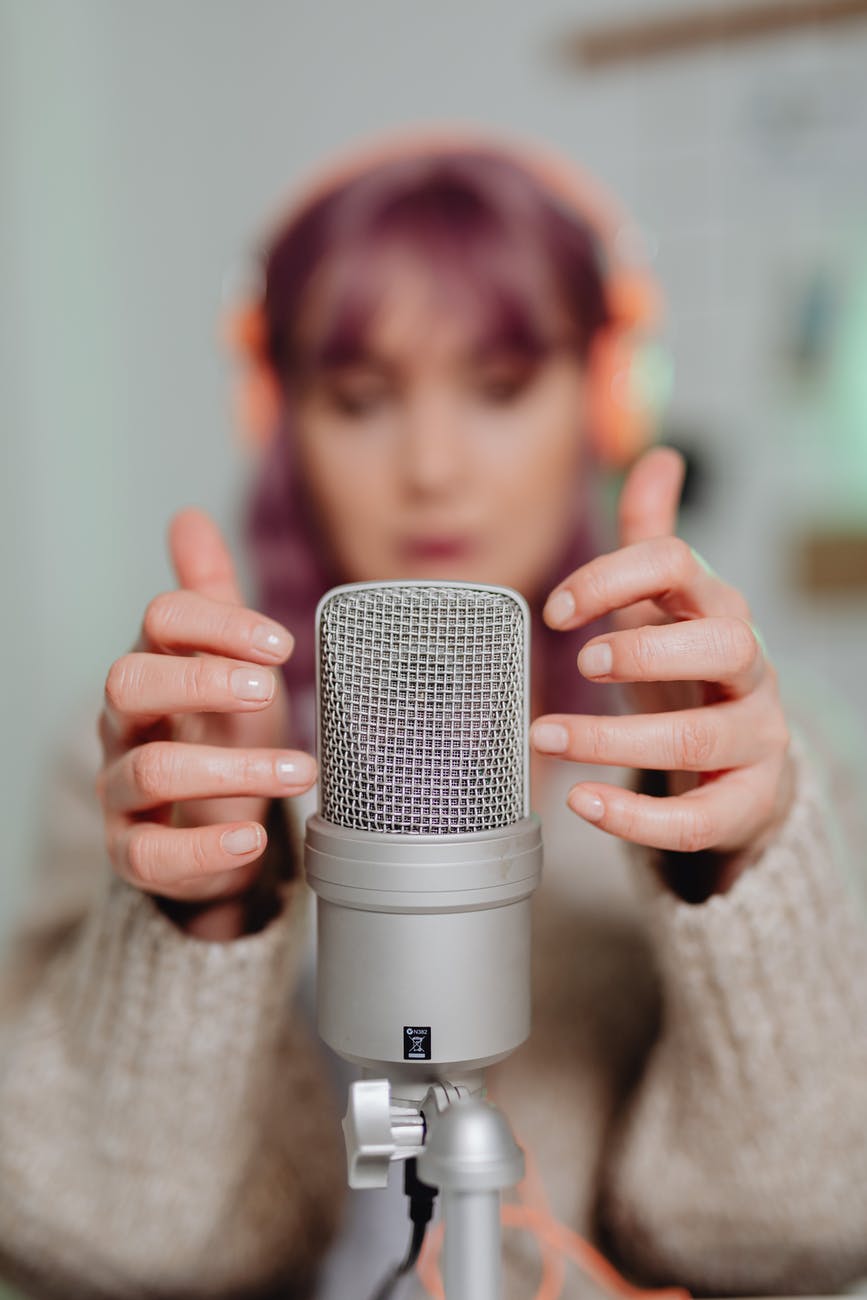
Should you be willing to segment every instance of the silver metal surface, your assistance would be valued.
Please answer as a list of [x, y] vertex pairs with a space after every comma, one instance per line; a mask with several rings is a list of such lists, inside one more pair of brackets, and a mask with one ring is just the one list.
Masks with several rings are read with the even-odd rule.
[[516, 1186], [524, 1174], [524, 1157], [503, 1114], [489, 1103], [476, 1098], [461, 1098], [440, 1109], [435, 1103], [437, 1099], [429, 1094], [422, 1106], [426, 1122], [426, 1144], [418, 1159], [418, 1177], [441, 1191], [444, 1224], [443, 1277], [446, 1300], [502, 1300], [502, 1254], [500, 1212], [502, 1190]]
[[363, 831], [449, 835], [491, 830], [518, 822], [529, 813], [527, 761], [529, 610], [520, 595], [508, 589], [463, 583], [423, 582], [352, 584], [329, 591], [317, 610], [320, 794], [320, 816], [336, 825]]

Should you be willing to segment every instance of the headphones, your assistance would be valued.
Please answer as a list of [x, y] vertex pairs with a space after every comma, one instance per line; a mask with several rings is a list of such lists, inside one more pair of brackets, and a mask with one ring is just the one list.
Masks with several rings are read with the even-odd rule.
[[[283, 207], [273, 227], [274, 235], [326, 194], [381, 164], [402, 159], [485, 150], [524, 168], [558, 204], [587, 223], [599, 241], [607, 263], [603, 274], [611, 319], [592, 339], [587, 368], [588, 434], [598, 463], [613, 471], [625, 468], [653, 441], [670, 388], [671, 362], [659, 338], [663, 295], [640, 250], [640, 234], [635, 224], [596, 180], [567, 158], [536, 142], [484, 132], [473, 126], [460, 126], [404, 130], [370, 138], [331, 159], [308, 176]], [[261, 297], [255, 295], [229, 313], [226, 331], [231, 348], [241, 356], [242, 370], [235, 400], [236, 421], [246, 444], [263, 451], [277, 431], [282, 398], [279, 381], [267, 352], [267, 334]]]

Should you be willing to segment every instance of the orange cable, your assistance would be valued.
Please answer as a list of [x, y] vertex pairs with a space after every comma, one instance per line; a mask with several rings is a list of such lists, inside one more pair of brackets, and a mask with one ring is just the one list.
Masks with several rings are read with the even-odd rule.
[[[545, 1239], [538, 1239], [542, 1258], [542, 1275], [535, 1300], [557, 1300], [561, 1297], [566, 1275], [565, 1259], [557, 1247]], [[522, 1205], [537, 1209], [540, 1214], [550, 1217], [550, 1206], [535, 1157], [527, 1147], [524, 1151], [525, 1161], [525, 1175], [517, 1189]]]
[[530, 1208], [504, 1205], [502, 1219], [505, 1226], [526, 1228], [535, 1234], [546, 1238], [569, 1258], [598, 1285], [623, 1300], [645, 1300], [649, 1297], [659, 1300], [691, 1300], [691, 1294], [686, 1288], [672, 1287], [648, 1289], [637, 1287], [626, 1280], [606, 1258], [587, 1241], [552, 1217], [542, 1216]]
[[[535, 1236], [542, 1256], [542, 1277], [534, 1300], [559, 1300], [565, 1279], [564, 1259], [570, 1260], [599, 1287], [621, 1300], [691, 1300], [691, 1293], [684, 1288], [675, 1287], [644, 1289], [629, 1283], [603, 1254], [578, 1234], [560, 1222], [551, 1214], [544, 1188], [534, 1157], [525, 1147], [525, 1177], [517, 1188], [521, 1204], [508, 1203], [501, 1205], [501, 1222], [505, 1227], [526, 1229]], [[446, 1300], [439, 1265], [445, 1227], [440, 1220], [428, 1233], [417, 1267], [419, 1281], [433, 1300]]]

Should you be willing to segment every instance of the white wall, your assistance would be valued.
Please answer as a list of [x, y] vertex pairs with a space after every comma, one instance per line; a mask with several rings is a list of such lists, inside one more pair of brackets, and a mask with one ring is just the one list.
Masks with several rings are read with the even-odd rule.
[[129, 645], [147, 597], [170, 583], [163, 542], [166, 520], [184, 502], [203, 503], [231, 530], [246, 471], [229, 432], [225, 364], [215, 340], [222, 285], [293, 178], [326, 151], [363, 132], [405, 121], [446, 117], [502, 124], [569, 149], [619, 191], [645, 225], [671, 302], [671, 338], [677, 369], [674, 410], [713, 440], [720, 490], [713, 509], [687, 532], [720, 572], [746, 589], [773, 652], [836, 682], [863, 717], [867, 700], [862, 668], [867, 629], [864, 605], [813, 610], [786, 591], [785, 510], [811, 502], [817, 481], [837, 491], [822, 468], [834, 446], [819, 411], [802, 410], [784, 376], [781, 305], [808, 255], [837, 264], [857, 239], [867, 211], [867, 24], [577, 78], [555, 68], [548, 53], [551, 37], [579, 17], [628, 11], [623, 0], [577, 5], [548, 0], [444, 0], [423, 7], [398, 0], [224, 3], [206, 0], [119, 5], [110, 0], [0, 0], [0, 246], [3, 474], [0, 483], [4, 586], [4, 845], [0, 908], [7, 917], [18, 895], [38, 819], [52, 814], [36, 795], [48, 753], [72, 713], [97, 700], [108, 663]]

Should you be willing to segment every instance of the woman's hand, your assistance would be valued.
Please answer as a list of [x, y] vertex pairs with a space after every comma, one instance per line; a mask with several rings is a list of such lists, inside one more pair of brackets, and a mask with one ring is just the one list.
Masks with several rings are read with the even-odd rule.
[[[650, 450], [632, 467], [619, 501], [620, 550], [597, 557], [570, 575], [549, 597], [543, 615], [550, 626], [569, 631], [614, 611], [615, 631], [587, 641], [578, 657], [578, 668], [593, 681], [625, 683], [629, 703], [641, 712], [617, 717], [550, 715], [536, 720], [530, 736], [535, 750], [579, 762], [667, 771], [669, 796], [658, 798], [606, 784], [584, 781], [571, 789], [568, 802], [575, 812], [624, 839], [666, 850], [691, 852], [709, 850], [728, 855], [761, 848], [784, 818], [794, 795], [788, 731], [778, 693], [776, 672], [766, 656], [744, 596], [727, 584], [674, 532], [685, 464], [677, 451], [661, 447]], [[735, 877], [731, 872], [721, 887], [727, 888]]]
[[[241, 932], [242, 907], [238, 901], [256, 879], [267, 840], [264, 822], [270, 800], [308, 790], [316, 777], [313, 757], [279, 747], [286, 731], [286, 697], [278, 666], [292, 654], [292, 637], [282, 626], [242, 606], [232, 559], [213, 521], [198, 510], [185, 510], [172, 520], [169, 551], [181, 588], [158, 596], [147, 606], [137, 646], [110, 666], [105, 686], [105, 704], [98, 724], [105, 759], [96, 784], [104, 812], [107, 847], [112, 863], [122, 877], [139, 888], [170, 899], [215, 904], [191, 914], [187, 928], [208, 938], [230, 938]], [[219, 908], [215, 900], [236, 900]]]

